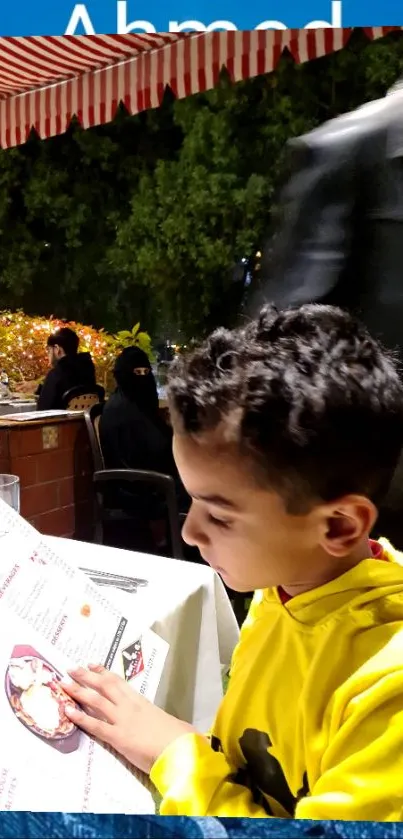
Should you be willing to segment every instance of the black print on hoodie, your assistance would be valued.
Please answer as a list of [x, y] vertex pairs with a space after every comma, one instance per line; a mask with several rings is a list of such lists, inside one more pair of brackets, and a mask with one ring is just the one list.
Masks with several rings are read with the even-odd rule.
[[[265, 796], [277, 802], [290, 817], [294, 816], [297, 802], [310, 793], [306, 771], [303, 777], [300, 789], [295, 797], [290, 790], [280, 763], [268, 750], [273, 745], [267, 733], [252, 729], [246, 729], [238, 742], [245, 760], [245, 765], [230, 777], [232, 781], [247, 788], [251, 791], [254, 802], [263, 808], [267, 814], [271, 816], [275, 815], [269, 802]], [[217, 737], [212, 736], [211, 745], [214, 751], [222, 752], [221, 744]]]

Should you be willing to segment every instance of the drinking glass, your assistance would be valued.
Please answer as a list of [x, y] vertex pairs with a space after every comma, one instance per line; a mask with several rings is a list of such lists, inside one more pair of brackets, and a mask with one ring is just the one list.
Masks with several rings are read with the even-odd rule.
[[18, 476], [5, 474], [0, 474], [0, 498], [6, 502], [10, 506], [19, 513], [20, 511], [20, 480]]

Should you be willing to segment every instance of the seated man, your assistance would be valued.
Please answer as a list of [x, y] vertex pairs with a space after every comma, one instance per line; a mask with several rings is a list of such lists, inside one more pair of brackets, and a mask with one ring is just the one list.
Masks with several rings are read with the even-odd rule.
[[63, 408], [63, 397], [66, 392], [76, 387], [84, 387], [91, 391], [96, 387], [96, 377], [95, 368], [89, 352], [78, 353], [79, 339], [76, 333], [68, 327], [63, 327], [49, 337], [47, 342], [48, 356], [49, 362], [52, 368], [47, 375], [44, 382], [39, 391], [38, 410], [51, 410]]

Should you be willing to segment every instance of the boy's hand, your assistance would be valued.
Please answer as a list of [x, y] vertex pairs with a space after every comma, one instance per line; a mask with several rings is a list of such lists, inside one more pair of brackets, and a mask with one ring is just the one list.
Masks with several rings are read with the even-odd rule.
[[148, 775], [155, 761], [172, 742], [187, 733], [196, 733], [195, 729], [187, 723], [178, 720], [155, 706], [136, 692], [120, 677], [97, 665], [89, 665], [88, 670], [81, 668], [68, 672], [73, 682], [63, 682], [63, 689], [83, 708], [79, 709], [67, 704], [66, 714], [71, 721], [90, 735], [112, 747], [132, 764]]

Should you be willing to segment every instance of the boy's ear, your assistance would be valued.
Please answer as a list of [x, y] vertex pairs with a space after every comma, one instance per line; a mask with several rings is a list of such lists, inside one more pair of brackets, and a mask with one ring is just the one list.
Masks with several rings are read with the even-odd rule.
[[351, 552], [360, 541], [369, 537], [377, 518], [377, 510], [373, 502], [364, 496], [354, 495], [348, 495], [326, 507], [323, 533], [323, 546], [327, 553], [336, 557], [341, 557]]

